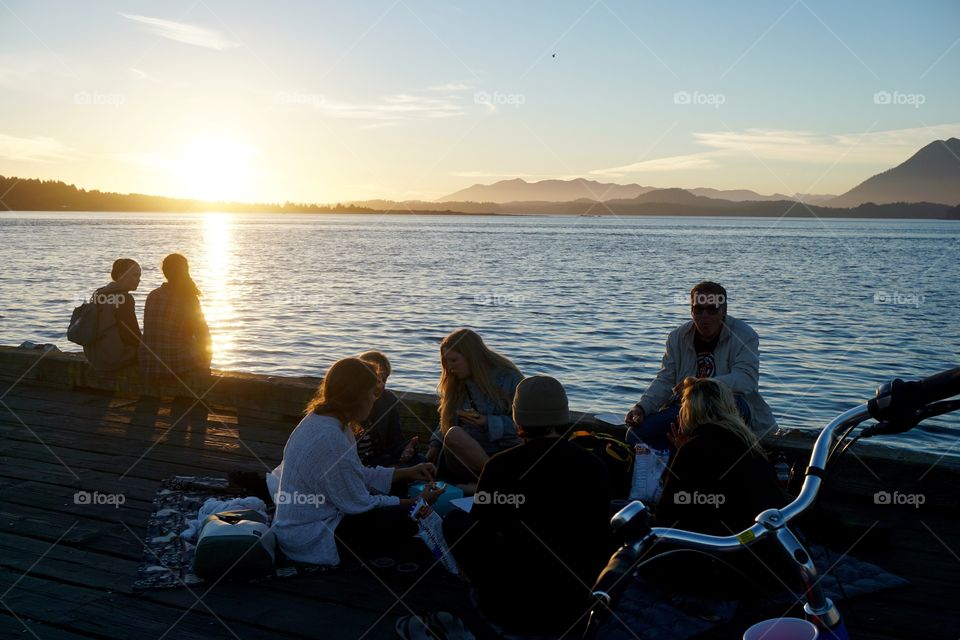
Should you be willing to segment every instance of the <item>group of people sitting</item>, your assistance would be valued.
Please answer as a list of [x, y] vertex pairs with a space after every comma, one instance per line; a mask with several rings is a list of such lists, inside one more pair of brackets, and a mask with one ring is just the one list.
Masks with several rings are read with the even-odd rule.
[[[270, 495], [294, 497], [277, 501], [273, 527], [281, 550], [293, 562], [332, 565], [385, 556], [430, 561], [409, 511], [421, 498], [432, 505], [444, 491], [434, 480], [456, 484], [475, 497], [471, 510], [450, 510], [443, 522], [444, 537], [464, 579], [473, 585], [479, 610], [491, 621], [509, 631], [567, 635], [585, 623], [591, 587], [615, 548], [609, 522], [614, 494], [605, 464], [567, 438], [574, 424], [563, 385], [551, 376], [525, 376], [509, 359], [487, 347], [477, 332], [459, 328], [440, 344], [439, 424], [425, 448], [402, 434], [399, 399], [385, 387], [392, 370], [387, 356], [375, 350], [332, 364], [285, 446], [281, 463], [266, 477]], [[700, 282], [690, 291], [691, 319], [669, 334], [659, 373], [624, 418], [626, 441], [672, 450], [661, 498], [652, 508], [658, 525], [727, 536], [747, 528], [763, 509], [781, 506], [785, 500], [759, 438], [776, 427], [772, 413], [758, 392], [759, 360], [758, 336], [746, 323], [727, 314], [727, 293], [718, 283]], [[210, 371], [210, 337], [185, 258], [173, 253], [162, 262], [167, 282], [147, 297], [141, 335], [129, 293], [137, 288], [141, 270], [133, 260], [116, 262], [111, 286], [97, 291], [128, 294], [114, 311], [142, 373], [150, 376]], [[757, 546], [724, 559], [671, 554], [668, 561], [647, 564], [647, 575], [674, 588], [707, 592], [720, 585], [765, 591], [782, 586], [777, 567], [783, 562], [773, 547]], [[420, 495], [408, 498], [407, 486], [418, 481], [426, 483]]]
[[[573, 425], [565, 390], [559, 380], [546, 376], [525, 377], [509, 359], [489, 349], [475, 331], [459, 328], [440, 344], [439, 423], [422, 458], [416, 453], [416, 440], [403, 441], [396, 412], [398, 400], [384, 388], [391, 369], [387, 357], [376, 351], [337, 361], [327, 372], [304, 417], [286, 442], [281, 463], [267, 478], [273, 494], [323, 496], [323, 500], [279, 500], [273, 526], [281, 549], [293, 561], [329, 565], [385, 556], [414, 559], [426, 554], [409, 511], [419, 498], [433, 504], [443, 492], [432, 480], [457, 484], [475, 497], [471, 510], [452, 509], [444, 518], [443, 533], [463, 578], [473, 585], [479, 610], [492, 622], [509, 631], [566, 635], [585, 623], [590, 589], [615, 548], [609, 522], [614, 495], [606, 467], [597, 457], [567, 439]], [[784, 497], [758, 437], [775, 427], [772, 414], [758, 393], [758, 337], [747, 324], [726, 315], [726, 292], [717, 284], [704, 281], [691, 290], [691, 320], [670, 335], [660, 371], [635, 407], [625, 417], [628, 440], [672, 449], [662, 496], [654, 509], [658, 524], [728, 536], [750, 526], [758, 512], [784, 504]], [[721, 585], [761, 591], [780, 588], [782, 562], [774, 548], [761, 545], [730, 559], [673, 557], [669, 563], [651, 562], [648, 575], [666, 585], [708, 592]], [[407, 498], [406, 485], [419, 481], [427, 482], [419, 496]]]

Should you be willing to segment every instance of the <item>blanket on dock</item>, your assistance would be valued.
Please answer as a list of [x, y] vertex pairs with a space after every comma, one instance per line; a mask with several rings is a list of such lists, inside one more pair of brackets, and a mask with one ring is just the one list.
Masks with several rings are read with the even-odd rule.
[[[189, 521], [195, 519], [200, 508], [207, 499], [227, 500], [239, 497], [237, 488], [230, 486], [227, 478], [191, 476], [176, 476], [164, 480], [153, 501], [153, 511], [148, 521], [144, 552], [133, 589], [139, 591], [184, 587], [205, 582], [193, 573], [192, 568], [195, 546], [180, 536], [188, 527]], [[326, 572], [333, 568], [314, 565], [298, 565], [286, 563], [280, 560], [273, 577], [285, 577]]]
[[[239, 497], [239, 489], [230, 486], [226, 478], [178, 476], [164, 480], [153, 501], [153, 512], [148, 522], [144, 553], [133, 588], [138, 591], [181, 587], [204, 582], [192, 573], [193, 546], [180, 536], [208, 497], [223, 500]], [[615, 613], [600, 631], [599, 638], [619, 639], [689, 638], [733, 619], [741, 603], [735, 600], [682, 597], [670, 594], [640, 578], [633, 578]], [[821, 582], [828, 596], [836, 601], [908, 584], [906, 580], [890, 573], [876, 565], [815, 545], [808, 548], [820, 572], [828, 571]], [[281, 561], [273, 578], [324, 573], [332, 568], [309, 565], [284, 565]], [[796, 601], [795, 596], [785, 593], [750, 607], [779, 614]]]

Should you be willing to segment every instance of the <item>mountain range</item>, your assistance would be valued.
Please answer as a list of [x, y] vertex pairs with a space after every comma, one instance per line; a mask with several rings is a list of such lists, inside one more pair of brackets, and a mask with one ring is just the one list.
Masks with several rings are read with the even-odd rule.
[[[898, 166], [871, 177], [842, 195], [801, 194], [787, 195], [781, 194], [763, 195], [747, 189], [721, 190], [703, 187], [682, 190], [694, 196], [733, 202], [775, 202], [790, 201], [841, 208], [849, 208], [869, 203], [882, 204], [922, 202], [951, 205], [960, 204], [960, 139], [932, 141]], [[535, 202], [606, 202], [632, 199], [638, 203], [649, 202], [650, 193], [664, 202], [676, 202], [677, 190], [630, 184], [605, 183], [587, 179], [527, 181], [517, 177], [487, 185], [477, 184], [436, 199], [436, 203], [458, 204], [468, 202], [506, 205]]]
[[[477, 184], [437, 199], [436, 202], [488, 202], [503, 203], [525, 201], [566, 202], [584, 199], [594, 201], [603, 201], [634, 198], [663, 188], [633, 184], [606, 183], [580, 178], [569, 180], [556, 179], [528, 182], [520, 178], [499, 181], [490, 185]], [[837, 197], [832, 195], [797, 194], [791, 197], [783, 194], [763, 195], [748, 189], [722, 190], [701, 187], [684, 190], [694, 195], [733, 201], [770, 201], [793, 200], [818, 203]]]

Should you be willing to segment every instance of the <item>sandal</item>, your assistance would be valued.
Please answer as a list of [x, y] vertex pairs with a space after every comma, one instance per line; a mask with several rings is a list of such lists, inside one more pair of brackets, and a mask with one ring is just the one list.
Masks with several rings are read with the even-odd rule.
[[426, 614], [426, 622], [429, 629], [439, 640], [475, 640], [475, 636], [466, 627], [463, 621], [454, 615], [444, 611]]

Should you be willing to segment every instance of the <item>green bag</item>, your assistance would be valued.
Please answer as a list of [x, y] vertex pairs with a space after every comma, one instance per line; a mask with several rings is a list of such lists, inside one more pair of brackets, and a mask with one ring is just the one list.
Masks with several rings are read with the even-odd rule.
[[214, 581], [224, 577], [232, 579], [251, 579], [272, 574], [276, 551], [276, 537], [261, 514], [251, 510], [221, 512], [208, 516], [201, 527], [193, 562], [194, 573], [205, 580]]

